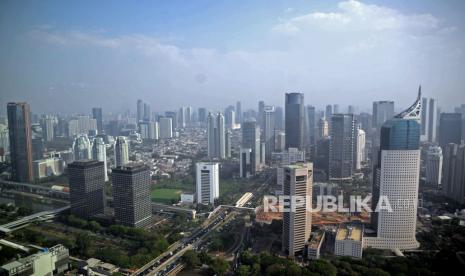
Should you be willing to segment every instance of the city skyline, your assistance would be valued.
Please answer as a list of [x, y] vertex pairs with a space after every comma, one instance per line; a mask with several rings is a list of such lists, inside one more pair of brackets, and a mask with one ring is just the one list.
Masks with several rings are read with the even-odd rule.
[[[436, 99], [443, 110], [451, 110], [454, 103], [463, 99], [464, 81], [460, 74], [463, 70], [465, 57], [462, 51], [464, 27], [464, 2], [453, 1], [448, 5], [440, 5], [434, 1], [411, 2], [405, 5], [399, 1], [332, 1], [317, 3], [304, 1], [288, 2], [284, 1], [269, 5], [263, 1], [211, 4], [211, 1], [200, 1], [205, 5], [182, 5], [178, 2], [132, 6], [119, 2], [109, 5], [81, 2], [67, 8], [61, 3], [53, 1], [32, 5], [6, 1], [1, 4], [3, 8], [0, 36], [7, 42], [0, 45], [0, 57], [3, 61], [0, 77], [0, 103], [3, 107], [8, 101], [27, 101], [34, 110], [47, 113], [82, 112], [93, 107], [91, 96], [107, 113], [128, 109], [129, 96], [144, 99], [152, 106], [152, 110], [173, 109], [185, 104], [218, 108], [239, 100], [244, 101], [244, 110], [254, 106], [252, 102], [264, 100], [269, 104], [283, 106], [281, 93], [300, 92], [306, 94], [306, 104], [321, 106], [328, 103], [357, 105], [367, 111], [374, 100], [395, 100], [400, 107], [409, 104], [407, 93], [422, 83], [425, 97]], [[87, 17], [81, 18], [78, 11], [85, 11]], [[16, 11], [21, 11], [22, 16], [15, 18]]]

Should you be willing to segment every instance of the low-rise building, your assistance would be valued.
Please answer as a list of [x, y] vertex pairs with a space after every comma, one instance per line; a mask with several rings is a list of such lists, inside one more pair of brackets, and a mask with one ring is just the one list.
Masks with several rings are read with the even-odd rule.
[[64, 173], [65, 162], [60, 158], [54, 157], [51, 158], [49, 158], [37, 160], [33, 161], [33, 171], [34, 179], [41, 179], [47, 177], [54, 176], [58, 176]]
[[325, 238], [325, 232], [323, 231], [318, 231], [313, 233], [312, 232], [311, 238], [308, 244], [307, 251], [307, 255], [308, 259], [315, 260], [320, 258], [320, 251]]
[[357, 225], [346, 224], [339, 227], [336, 236], [335, 241], [334, 254], [338, 256], [347, 256], [355, 258], [362, 258], [363, 242], [363, 226]]

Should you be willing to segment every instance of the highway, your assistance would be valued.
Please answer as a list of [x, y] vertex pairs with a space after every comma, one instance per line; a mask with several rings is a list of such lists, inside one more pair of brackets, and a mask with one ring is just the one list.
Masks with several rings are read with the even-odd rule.
[[53, 218], [57, 215], [64, 211], [68, 210], [71, 207], [67, 206], [66, 206], [61, 208], [49, 211], [45, 211], [36, 213], [32, 215], [26, 216], [22, 218], [12, 222], [6, 224], [0, 225], [0, 232], [7, 233], [9, 233], [25, 226], [32, 222], [49, 220]]

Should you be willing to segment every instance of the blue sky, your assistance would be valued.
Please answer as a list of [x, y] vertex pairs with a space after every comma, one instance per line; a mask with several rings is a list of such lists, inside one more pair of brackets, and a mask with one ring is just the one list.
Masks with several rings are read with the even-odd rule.
[[156, 111], [176, 108], [181, 105], [204, 106], [220, 109], [241, 99], [246, 107], [255, 107], [258, 100], [263, 99], [268, 104], [283, 105], [285, 92], [298, 91], [305, 93], [307, 103], [320, 107], [326, 104], [357, 105], [362, 109], [369, 109], [373, 100], [390, 99], [396, 101], [399, 109], [413, 101], [418, 84], [422, 84], [426, 96], [435, 97], [446, 111], [459, 103], [465, 103], [465, 82], [463, 75], [465, 64], [465, 1], [252, 1], [0, 1], [0, 91], [0, 104], [15, 100], [25, 100], [31, 103], [32, 109], [41, 112], [87, 112], [93, 105], [99, 105], [108, 111], [118, 111], [124, 108], [134, 109], [136, 98], [141, 98], [152, 104]]

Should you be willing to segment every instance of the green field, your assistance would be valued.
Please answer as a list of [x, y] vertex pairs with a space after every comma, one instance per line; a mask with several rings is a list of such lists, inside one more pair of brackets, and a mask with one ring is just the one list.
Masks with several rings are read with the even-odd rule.
[[152, 201], [160, 203], [168, 204], [172, 204], [172, 200], [176, 200], [176, 201], [180, 199], [180, 195], [182, 191], [178, 189], [160, 188], [155, 188], [157, 189], [153, 189], [151, 193]]

